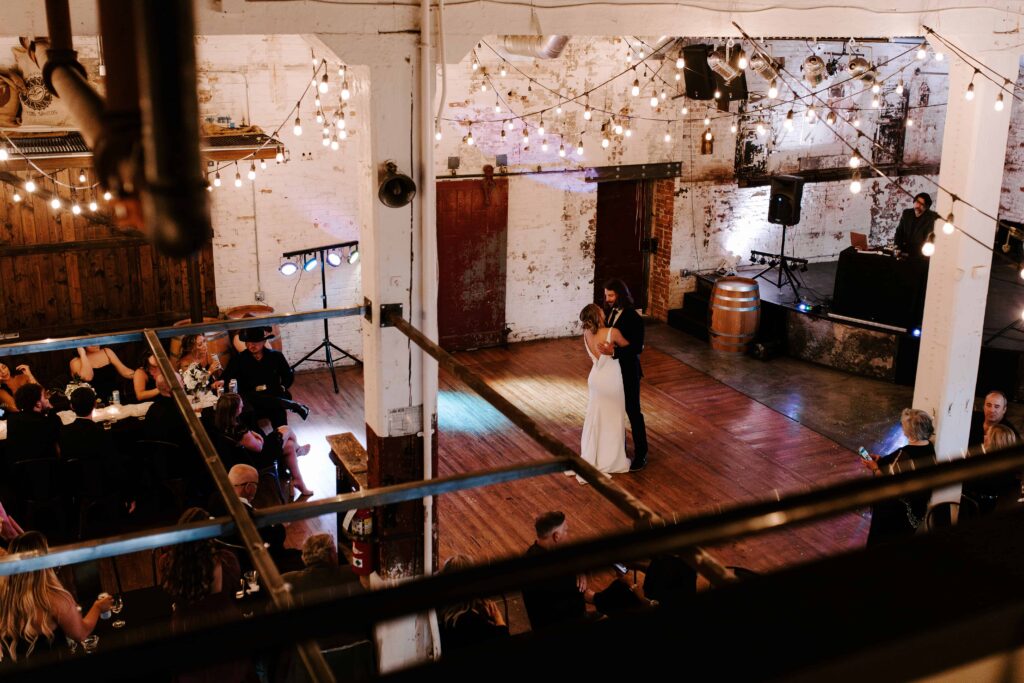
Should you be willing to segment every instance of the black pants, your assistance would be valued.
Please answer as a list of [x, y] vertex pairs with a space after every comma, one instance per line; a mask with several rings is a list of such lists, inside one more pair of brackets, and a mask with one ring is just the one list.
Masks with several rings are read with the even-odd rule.
[[644, 417], [641, 411], [640, 400], [640, 373], [629, 371], [622, 373], [625, 397], [625, 408], [630, 424], [634, 448], [634, 459], [644, 460], [648, 452], [648, 444]]

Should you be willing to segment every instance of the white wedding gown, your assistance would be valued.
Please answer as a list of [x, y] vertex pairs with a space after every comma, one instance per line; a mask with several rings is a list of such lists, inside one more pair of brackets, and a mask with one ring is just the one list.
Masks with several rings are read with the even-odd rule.
[[[625, 449], [625, 435], [626, 417], [623, 382], [618, 359], [602, 354], [595, 358], [584, 336], [585, 347], [593, 365], [588, 378], [589, 400], [581, 438], [581, 457], [606, 474], [628, 472], [630, 464]], [[611, 342], [611, 328], [607, 334], [606, 341]]]

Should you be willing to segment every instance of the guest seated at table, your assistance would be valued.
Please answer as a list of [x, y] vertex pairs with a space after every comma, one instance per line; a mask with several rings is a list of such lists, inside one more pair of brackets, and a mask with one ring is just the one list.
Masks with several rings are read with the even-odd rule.
[[294, 373], [283, 354], [268, 347], [265, 342], [274, 338], [269, 327], [243, 329], [239, 336], [245, 343], [246, 349], [231, 360], [223, 375], [224, 381], [237, 380], [238, 390], [259, 418], [267, 418], [275, 428], [287, 424], [286, 410], [291, 410], [304, 419], [309, 415], [309, 407], [292, 400], [288, 389], [294, 381]]
[[[584, 593], [587, 589], [587, 574], [564, 574], [523, 588], [522, 592], [524, 604], [532, 627], [534, 631], [557, 624], [584, 619], [586, 612]], [[535, 521], [536, 540], [526, 552], [527, 557], [542, 554], [566, 542], [569, 537], [568, 523], [565, 514], [560, 511], [551, 511], [538, 516]]]
[[[930, 490], [878, 502], [872, 506], [872, 518], [866, 545], [870, 546], [912, 537], [924, 519], [931, 496]], [[925, 411], [907, 408], [901, 412], [901, 425], [908, 444], [885, 456], [871, 455], [872, 460], [863, 464], [875, 475], [892, 474], [911, 465], [911, 460], [921, 464], [932, 464], [935, 460], [935, 450], [930, 440], [934, 433], [931, 416]]]
[[134, 371], [126, 366], [111, 348], [95, 346], [78, 347], [78, 356], [70, 361], [70, 369], [72, 377], [81, 379], [91, 385], [98, 396], [105, 401], [109, 401], [114, 390], [119, 390], [121, 383], [119, 378], [132, 379], [134, 375]]
[[219, 356], [211, 353], [208, 348], [206, 338], [204, 334], [185, 335], [182, 342], [181, 355], [178, 362], [179, 371], [184, 372], [191, 364], [196, 363], [216, 380], [223, 372]]
[[[66, 648], [66, 638], [79, 641], [89, 636], [94, 630], [101, 613], [109, 611], [113, 600], [110, 596], [97, 599], [83, 615], [76, 606], [74, 598], [62, 585], [53, 569], [45, 569], [9, 576], [0, 589], [0, 657], [14, 662], [27, 659], [39, 652], [59, 651]], [[46, 538], [40, 532], [30, 531], [19, 536], [12, 541], [8, 549], [10, 554], [33, 552], [47, 554], [48, 548]]]
[[0, 503], [0, 543], [5, 544], [20, 535], [24, 533], [24, 531], [13, 518], [9, 516]]
[[[252, 465], [236, 464], [228, 471], [228, 477], [236, 494], [251, 517], [256, 509], [254, 503], [260, 480], [260, 474]], [[283, 544], [286, 537], [286, 530], [282, 524], [273, 524], [259, 528], [259, 533], [276, 563], [280, 559], [286, 562], [290, 560], [289, 553], [278, 553], [282, 550], [288, 550]], [[251, 559], [240, 537], [237, 533], [224, 539], [235, 551], [241, 565], [246, 569], [252, 568]], [[216, 515], [228, 515], [228, 510], [218, 494], [211, 497], [210, 510]]]
[[978, 447], [983, 444], [988, 430], [992, 426], [997, 424], [1007, 426], [1014, 434], [1018, 434], [1016, 429], [1006, 416], [1008, 405], [1007, 396], [1000, 390], [991, 390], [985, 395], [982, 409], [973, 411], [971, 421], [968, 443], [968, 447]]
[[[980, 514], [984, 515], [999, 510], [1006, 510], [1015, 506], [1021, 494], [1021, 481], [1019, 472], [1007, 472], [987, 477], [963, 482], [962, 496], [976, 504]], [[1018, 434], [1007, 424], [996, 423], [987, 428], [982, 446], [983, 454], [1014, 445], [1018, 440]]]
[[65, 393], [65, 389], [55, 388], [51, 388], [44, 391], [46, 397], [51, 406], [52, 412], [59, 414], [66, 411], [73, 411], [72, 405], [69, 398]]
[[38, 383], [32, 374], [28, 365], [24, 364], [17, 365], [13, 374], [7, 365], [0, 363], [0, 409], [9, 413], [19, 412], [14, 397], [17, 390], [26, 384]]
[[160, 374], [155, 358], [147, 349], [141, 356], [133, 373], [133, 387], [136, 404], [152, 400], [160, 394], [156, 384], [156, 376]]
[[301, 553], [301, 559], [304, 566], [302, 570], [288, 572], [282, 575], [283, 580], [291, 585], [293, 594], [298, 602], [302, 602], [307, 595], [313, 600], [318, 599], [317, 594], [350, 594], [363, 592], [363, 587], [359, 579], [347, 562], [342, 562], [332, 535], [325, 533], [310, 535], [304, 542]]
[[113, 449], [107, 430], [92, 420], [92, 414], [95, 404], [95, 393], [89, 387], [79, 387], [71, 393], [71, 405], [76, 417], [74, 421], [60, 427], [59, 441], [61, 457], [65, 459], [75, 459], [101, 457], [109, 453]]
[[934, 224], [939, 218], [938, 214], [930, 210], [932, 199], [927, 193], [923, 192], [915, 195], [912, 208], [905, 209], [902, 213], [894, 238], [894, 242], [899, 250], [912, 256], [922, 256], [921, 250], [923, 245], [934, 232]]
[[58, 444], [61, 425], [60, 418], [55, 414], [40, 385], [32, 383], [23, 386], [17, 390], [15, 397], [19, 412], [11, 415], [8, 420], [8, 434], [6, 444], [6, 459], [9, 464], [24, 460], [56, 457], [60, 454]]
[[[225, 618], [241, 618], [233, 597], [241, 581], [241, 572], [236, 555], [211, 538], [173, 546], [159, 558], [158, 567], [161, 586], [174, 602], [174, 610], [171, 622], [172, 629], [177, 632], [187, 632], [210, 619]], [[203, 670], [187, 672], [176, 677], [176, 681], [258, 681], [251, 659], [240, 658], [207, 666]], [[178, 527], [210, 519], [209, 512], [194, 506], [186, 510], [178, 520]]]
[[143, 438], [148, 440], [163, 441], [175, 444], [185, 451], [193, 452], [195, 447], [186, 422], [179, 410], [172, 395], [171, 385], [161, 373], [154, 378], [159, 393], [152, 399], [152, 404], [146, 413], [143, 429]]
[[[473, 598], [447, 605], [438, 610], [438, 618], [442, 649], [446, 652], [475, 646], [488, 641], [509, 636], [509, 630], [503, 615], [494, 600], [482, 598]], [[441, 573], [447, 573], [468, 569], [473, 566], [470, 558], [464, 555], [456, 555], [446, 560]]]
[[219, 397], [214, 413], [214, 441], [218, 451], [230, 466], [239, 463], [251, 464], [261, 471], [277, 462], [287, 467], [292, 475], [292, 486], [304, 497], [312, 496], [313, 491], [307, 488], [298, 465], [297, 456], [308, 454], [310, 448], [308, 444], [300, 446], [293, 430], [286, 426], [282, 426], [264, 436], [261, 432], [243, 424], [241, 420], [244, 404], [241, 396], [228, 392]]

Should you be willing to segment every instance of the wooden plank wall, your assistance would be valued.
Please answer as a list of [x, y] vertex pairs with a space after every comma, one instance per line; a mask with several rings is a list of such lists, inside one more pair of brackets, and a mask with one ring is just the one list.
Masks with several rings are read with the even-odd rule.
[[[73, 335], [86, 328], [96, 332], [121, 330], [172, 323], [189, 317], [187, 262], [158, 254], [143, 236], [125, 235], [108, 226], [98, 225], [72, 213], [70, 189], [57, 186], [63, 208], [54, 211], [47, 200], [19, 189], [23, 201], [14, 202], [15, 188], [0, 182], [0, 333], [18, 332], [20, 340]], [[27, 359], [41, 382], [66, 372], [73, 351], [50, 354], [34, 354]], [[211, 244], [201, 252], [200, 265], [204, 313], [217, 316]], [[79, 186], [79, 172], [84, 170], [90, 185], [94, 182], [91, 169], [72, 168], [53, 172], [58, 181]], [[23, 179], [34, 178], [41, 190], [54, 191], [54, 185], [34, 171], [16, 174]], [[123, 362], [134, 363], [136, 352], [117, 350]], [[91, 192], [77, 195], [79, 202], [87, 213]], [[110, 205], [97, 196], [101, 213], [110, 216]]]

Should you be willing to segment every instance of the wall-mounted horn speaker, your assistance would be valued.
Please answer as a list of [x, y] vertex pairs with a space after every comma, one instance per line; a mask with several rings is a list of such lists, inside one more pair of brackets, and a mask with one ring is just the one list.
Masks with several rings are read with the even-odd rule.
[[385, 174], [379, 185], [378, 198], [385, 206], [392, 208], [400, 208], [410, 203], [416, 195], [417, 188], [415, 182], [408, 176], [398, 172], [396, 164], [391, 160], [385, 163]]

